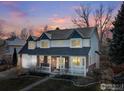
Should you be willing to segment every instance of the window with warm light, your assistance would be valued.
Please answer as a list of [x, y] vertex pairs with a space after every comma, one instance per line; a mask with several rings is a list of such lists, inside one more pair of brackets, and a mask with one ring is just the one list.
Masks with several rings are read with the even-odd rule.
[[48, 48], [48, 41], [41, 41], [41, 48]]
[[81, 41], [77, 39], [78, 40], [74, 39], [76, 40], [71, 40], [71, 46], [74, 47], [81, 47]]
[[80, 66], [81, 62], [81, 58], [79, 57], [72, 57], [72, 62], [74, 66]]
[[33, 41], [29, 41], [28, 44], [28, 48], [30, 49], [34, 49], [36, 47], [36, 43]]
[[40, 62], [38, 63], [43, 63], [44, 61], [44, 56], [39, 56], [39, 60]]

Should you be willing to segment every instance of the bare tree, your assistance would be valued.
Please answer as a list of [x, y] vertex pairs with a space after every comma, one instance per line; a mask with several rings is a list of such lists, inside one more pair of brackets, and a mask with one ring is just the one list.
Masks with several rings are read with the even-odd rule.
[[1, 39], [5, 36], [3, 32], [3, 27], [0, 23], [0, 39]]
[[29, 29], [29, 37], [30, 35], [33, 36], [33, 30], [31, 29]]
[[48, 25], [45, 25], [43, 29], [45, 31], [49, 30], [48, 29]]
[[[106, 31], [110, 31], [109, 30], [112, 25], [112, 21], [113, 15], [112, 17], [113, 11], [114, 9], [110, 7], [106, 8], [101, 4], [97, 9], [93, 10], [92, 11], [94, 11], [93, 15], [93, 19], [91, 20], [94, 20], [95, 24], [94, 25], [95, 27], [96, 25], [99, 32], [99, 34], [100, 40], [99, 38], [100, 45], [102, 44], [104, 33], [105, 35]], [[77, 26], [82, 28], [83, 27], [89, 27], [91, 26], [89, 18], [90, 20], [92, 13], [91, 13], [91, 8], [89, 6], [85, 6], [81, 5], [80, 8], [76, 9], [75, 11], [77, 15], [78, 18], [73, 18], [72, 21], [73, 23], [77, 25]]]
[[16, 37], [16, 33], [15, 32], [11, 32], [10, 34], [10, 38], [13, 39], [17, 38]]
[[99, 33], [99, 38], [100, 36], [99, 42], [100, 40], [100, 46], [102, 43], [104, 34], [108, 32], [106, 31], [110, 31], [109, 30], [112, 25], [112, 16], [113, 18], [112, 14], [114, 9], [110, 7], [109, 6], [106, 10], [102, 4], [101, 4], [99, 8], [95, 10], [94, 17], [95, 21], [95, 25], [97, 26]]
[[20, 37], [22, 38], [20, 39], [26, 40], [27, 40], [27, 39], [29, 35], [29, 34], [26, 28], [23, 28], [21, 31]]
[[90, 26], [89, 21], [91, 11], [90, 7], [84, 6], [85, 5], [80, 5], [80, 8], [76, 9], [75, 10], [76, 13], [78, 17], [77, 19], [75, 18], [72, 19], [72, 22], [78, 26], [81, 27], [89, 27]]

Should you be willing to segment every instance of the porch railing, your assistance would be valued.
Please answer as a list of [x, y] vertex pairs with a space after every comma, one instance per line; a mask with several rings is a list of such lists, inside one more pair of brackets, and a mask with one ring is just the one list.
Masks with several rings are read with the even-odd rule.
[[57, 71], [57, 69], [51, 72], [51, 68], [49, 67], [43, 66], [39, 66], [41, 67], [36, 67], [29, 70], [31, 71], [41, 73], [56, 73], [63, 74], [72, 75], [85, 76], [86, 75], [86, 71], [84, 70], [87, 70], [83, 68], [81, 69], [77, 68], [71, 69], [58, 69]]
[[30, 71], [42, 73], [43, 72], [50, 73], [51, 72], [51, 68], [49, 67], [43, 66], [39, 66], [41, 67], [37, 67], [30, 69]]
[[84, 69], [80, 69], [77, 68], [73, 69], [59, 69], [59, 73], [62, 74], [68, 74], [81, 76], [85, 76], [86, 74]]

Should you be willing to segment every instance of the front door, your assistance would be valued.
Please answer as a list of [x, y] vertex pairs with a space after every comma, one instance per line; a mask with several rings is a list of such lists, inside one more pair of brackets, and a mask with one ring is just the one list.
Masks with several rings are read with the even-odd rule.
[[66, 60], [65, 57], [55, 56], [57, 57], [52, 57], [52, 65], [51, 63], [52, 70], [58, 69], [59, 70], [65, 69], [65, 64]]

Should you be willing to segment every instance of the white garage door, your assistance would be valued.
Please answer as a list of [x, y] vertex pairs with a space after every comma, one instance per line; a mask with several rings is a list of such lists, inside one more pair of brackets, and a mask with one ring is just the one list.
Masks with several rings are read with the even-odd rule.
[[28, 68], [35, 67], [37, 63], [37, 57], [34, 55], [29, 55], [23, 54], [22, 57], [22, 67], [24, 68]]

